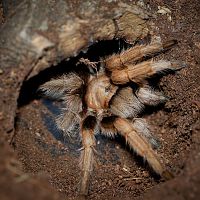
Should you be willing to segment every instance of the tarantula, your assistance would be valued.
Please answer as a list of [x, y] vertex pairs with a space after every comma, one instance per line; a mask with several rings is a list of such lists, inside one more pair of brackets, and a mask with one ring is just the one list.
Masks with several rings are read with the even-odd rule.
[[[160, 52], [170, 48], [174, 45], [175, 41], [173, 40], [163, 43], [158, 41], [147, 45], [137, 45], [126, 50], [118, 54], [113, 55], [100, 62], [99, 67], [97, 64], [86, 59], [81, 61], [87, 65], [88, 72], [87, 76], [73, 72], [63, 75], [57, 79], [53, 79], [43, 84], [40, 88], [43, 94], [48, 97], [63, 101], [64, 105], [63, 112], [56, 120], [58, 128], [62, 130], [64, 134], [74, 134], [74, 126], [80, 125], [80, 135], [82, 139], [82, 146], [81, 164], [82, 174], [80, 192], [83, 195], [88, 195], [89, 179], [93, 166], [95, 146], [95, 134], [98, 132], [113, 137], [117, 134], [122, 135], [133, 150], [145, 159], [157, 174], [168, 179], [172, 176], [170, 172], [166, 170], [164, 164], [162, 164], [158, 156], [154, 150], [154, 147], [158, 146], [157, 142], [152, 135], [146, 122], [138, 116], [142, 111], [146, 105], [155, 106], [166, 101], [166, 97], [161, 92], [153, 90], [148, 83], [147, 78], [151, 78], [154, 74], [168, 70], [177, 70], [185, 66], [182, 62], [172, 62], [164, 60], [155, 61], [149, 58]], [[137, 86], [133, 88], [133, 84]]]

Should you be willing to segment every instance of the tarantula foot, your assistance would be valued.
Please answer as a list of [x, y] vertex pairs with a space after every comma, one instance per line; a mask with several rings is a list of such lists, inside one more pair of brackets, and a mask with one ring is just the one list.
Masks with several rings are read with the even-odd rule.
[[174, 178], [174, 175], [170, 172], [167, 170], [166, 170], [162, 173], [162, 177], [166, 180], [169, 180]]
[[174, 71], [175, 69], [175, 71], [178, 70], [179, 70], [188, 66], [187, 65], [185, 62], [176, 61], [172, 61], [171, 64], [171, 65]]
[[178, 43], [178, 41], [174, 39], [175, 40], [170, 40], [165, 42], [162, 44], [163, 48], [163, 49], [168, 50], [166, 49], [171, 49], [172, 47]]

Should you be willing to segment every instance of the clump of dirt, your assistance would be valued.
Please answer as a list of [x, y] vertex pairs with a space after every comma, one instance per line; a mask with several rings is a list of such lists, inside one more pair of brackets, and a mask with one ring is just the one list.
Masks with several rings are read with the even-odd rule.
[[[162, 78], [159, 85], [160, 89], [169, 97], [169, 100], [164, 106], [145, 115], [145, 117], [151, 126], [155, 136], [160, 140], [161, 146], [158, 150], [158, 153], [166, 164], [168, 169], [173, 172], [176, 178], [168, 182], [163, 183], [163, 180], [155, 176], [142, 159], [136, 156], [125, 144], [120, 138], [110, 139], [98, 136], [97, 139], [97, 150], [100, 154], [96, 156], [96, 164], [92, 175], [88, 199], [133, 199], [134, 197], [140, 199], [147, 199], [151, 196], [155, 199], [168, 199], [172, 197], [175, 199], [183, 199], [184, 196], [188, 199], [195, 199], [198, 194], [198, 189], [200, 177], [196, 175], [199, 171], [198, 167], [200, 158], [200, 137], [199, 133], [200, 129], [199, 111], [200, 107], [200, 61], [199, 57], [200, 53], [200, 19], [199, 12], [200, 8], [198, 0], [189, 1], [144, 1], [151, 13], [156, 13], [157, 17], [152, 20], [151, 35], [161, 36], [162, 40], [177, 39], [179, 45], [157, 57], [169, 60], [178, 60], [186, 62], [188, 67], [174, 74], [170, 74]], [[56, 129], [54, 119], [58, 115], [60, 103], [34, 98], [30, 99], [19, 108], [16, 123], [16, 135], [14, 139], [14, 148], [22, 165], [23, 171], [30, 175], [48, 175], [50, 184], [62, 195], [69, 199], [75, 199], [78, 195], [78, 190], [80, 178], [79, 160], [80, 150], [80, 142], [78, 138], [63, 138], [62, 134]], [[167, 7], [171, 11], [158, 13], [157, 11]], [[22, 196], [18, 192], [18, 187], [11, 194], [18, 194], [19, 200]], [[45, 192], [42, 188], [45, 184], [37, 182], [39, 189]], [[4, 177], [14, 179], [14, 176], [9, 174]], [[4, 179], [3, 185], [8, 185], [6, 179]], [[22, 182], [22, 186], [26, 188], [26, 182]], [[42, 193], [38, 196], [42, 199]], [[35, 93], [36, 88], [31, 92]], [[47, 191], [52, 191], [48, 187]], [[5, 198], [8, 193], [4, 193]], [[184, 179], [185, 175], [189, 178]], [[35, 191], [32, 187], [31, 191]]]

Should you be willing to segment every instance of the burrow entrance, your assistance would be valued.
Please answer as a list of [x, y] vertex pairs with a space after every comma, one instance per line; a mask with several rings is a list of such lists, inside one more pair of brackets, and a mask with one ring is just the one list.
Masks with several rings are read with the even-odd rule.
[[[76, 134], [72, 137], [63, 137], [62, 133], [56, 128], [55, 122], [55, 118], [59, 115], [62, 102], [57, 102], [45, 99], [37, 91], [39, 86], [50, 79], [72, 71], [76, 71], [87, 70], [83, 64], [77, 64], [82, 57], [94, 62], [113, 54], [128, 48], [130, 45], [121, 40], [115, 40], [111, 41], [102, 41], [89, 47], [87, 52], [81, 52], [78, 56], [67, 61], [63, 61], [56, 66], [47, 69], [41, 72], [36, 76], [23, 83], [18, 101], [18, 113], [16, 119], [16, 134], [14, 140], [14, 147], [20, 160], [23, 164], [24, 171], [31, 174], [46, 174], [49, 178], [49, 182], [59, 191], [69, 198], [72, 198], [78, 195], [78, 190], [80, 178], [79, 159], [81, 145], [79, 136]], [[113, 198], [123, 196], [128, 197], [138, 196], [148, 189], [164, 181], [155, 176], [141, 158], [134, 154], [120, 137], [112, 139], [99, 135], [97, 137], [97, 152], [95, 165], [90, 184], [89, 198], [94, 199], [98, 199]], [[145, 116], [152, 128], [156, 136], [160, 141], [162, 145], [158, 150], [159, 156], [167, 163], [167, 167], [176, 174], [180, 174], [183, 162], [175, 162], [175, 156], [179, 157], [183, 151], [187, 154], [190, 146], [190, 134], [183, 135], [169, 136], [168, 130], [172, 126], [169, 124], [165, 124], [170, 117], [171, 110], [163, 105], [162, 107], [148, 110]], [[175, 145], [181, 141], [184, 150], [182, 151]], [[163, 126], [168, 127], [164, 131]], [[178, 125], [171, 129], [177, 128]], [[137, 41], [140, 43], [145, 41]], [[156, 83], [159, 79], [155, 79]]]

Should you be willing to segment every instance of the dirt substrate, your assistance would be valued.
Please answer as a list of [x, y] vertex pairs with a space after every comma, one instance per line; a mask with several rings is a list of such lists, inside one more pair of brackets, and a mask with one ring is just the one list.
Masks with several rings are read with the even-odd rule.
[[[155, 176], [142, 159], [136, 156], [125, 144], [120, 138], [112, 139], [97, 136], [97, 148], [96, 163], [92, 175], [88, 199], [192, 199], [197, 199], [200, 194], [200, 121], [199, 117], [200, 101], [200, 16], [199, 12], [200, 8], [198, 0], [189, 1], [184, 0], [180, 1], [145, 1], [148, 8], [151, 13], [156, 13], [159, 6], [165, 6], [172, 12], [162, 15], [157, 13], [157, 17], [152, 20], [151, 34], [161, 36], [162, 40], [177, 39], [179, 44], [171, 50], [157, 57], [169, 60], [178, 60], [186, 62], [188, 67], [174, 74], [170, 74], [162, 78], [159, 84], [159, 88], [169, 97], [169, 101], [165, 105], [147, 112], [144, 116], [150, 125], [155, 136], [159, 139], [161, 146], [157, 151], [163, 162], [167, 164], [167, 168], [175, 175], [175, 178], [167, 182]], [[54, 117], [58, 115], [60, 105], [43, 99], [34, 99], [19, 108], [16, 120], [16, 133], [13, 145], [14, 152], [10, 150], [8, 144], [4, 142], [0, 143], [2, 149], [0, 156], [3, 164], [0, 168], [1, 179], [0, 184], [0, 199], [58, 199], [62, 198], [69, 199], [76, 199], [78, 195], [78, 190], [80, 178], [79, 160], [80, 150], [80, 141], [76, 138], [63, 138], [61, 134], [55, 129]]]

